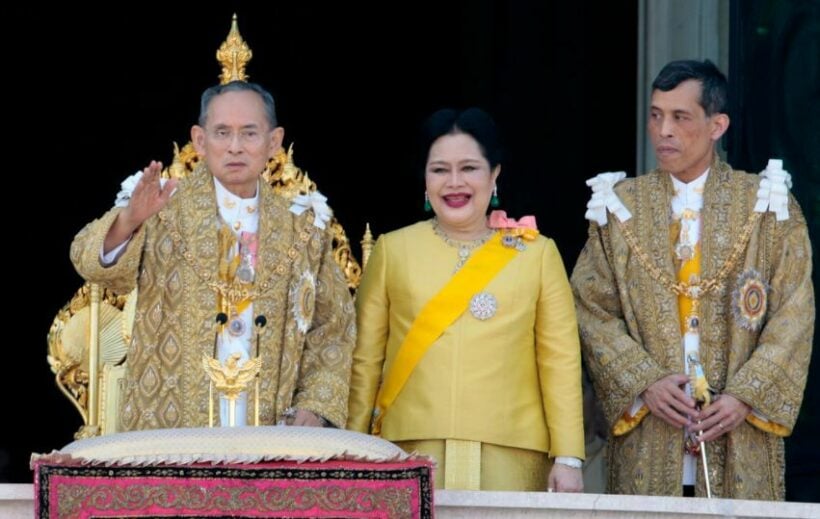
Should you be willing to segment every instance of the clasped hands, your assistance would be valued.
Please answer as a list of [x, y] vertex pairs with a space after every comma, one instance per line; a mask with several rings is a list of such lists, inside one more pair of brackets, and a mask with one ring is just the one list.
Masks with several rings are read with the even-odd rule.
[[690, 380], [686, 374], [673, 374], [662, 378], [648, 387], [641, 395], [644, 402], [653, 414], [676, 428], [685, 428], [695, 433], [702, 442], [711, 441], [733, 430], [743, 422], [751, 411], [751, 407], [730, 394], [718, 394], [706, 409], [698, 409], [695, 400], [685, 392], [684, 387]]

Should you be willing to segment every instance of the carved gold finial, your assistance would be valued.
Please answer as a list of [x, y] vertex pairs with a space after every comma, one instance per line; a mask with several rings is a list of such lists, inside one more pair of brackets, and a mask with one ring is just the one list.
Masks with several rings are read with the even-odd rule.
[[174, 142], [174, 156], [171, 165], [166, 168], [162, 173], [162, 178], [170, 178], [181, 179], [186, 177], [193, 168], [187, 165], [197, 160], [196, 152], [190, 142], [184, 146], [181, 150], [176, 142]]
[[218, 61], [222, 66], [222, 72], [220, 76], [220, 84], [225, 84], [236, 80], [243, 81], [247, 81], [249, 76], [245, 72], [245, 67], [252, 57], [252, 52], [241, 36], [238, 29], [237, 15], [234, 13], [232, 19], [231, 29], [226, 39], [217, 51], [216, 56]]
[[365, 232], [361, 241], [362, 251], [362, 269], [365, 268], [372, 250], [374, 246], [374, 239], [369, 226], [369, 223], [366, 223], [366, 228]]

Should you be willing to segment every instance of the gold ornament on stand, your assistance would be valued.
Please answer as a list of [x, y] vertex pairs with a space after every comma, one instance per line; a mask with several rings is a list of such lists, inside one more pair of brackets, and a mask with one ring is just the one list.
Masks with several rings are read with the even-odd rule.
[[236, 423], [236, 401], [240, 394], [245, 391], [250, 381], [255, 379], [261, 368], [261, 358], [250, 359], [240, 366], [237, 364], [242, 354], [237, 352], [228, 357], [224, 365], [214, 358], [204, 355], [202, 361], [203, 368], [210, 378], [209, 426], [213, 428], [213, 389], [215, 388], [218, 394], [222, 395], [228, 400], [229, 408], [229, 426], [233, 427]]

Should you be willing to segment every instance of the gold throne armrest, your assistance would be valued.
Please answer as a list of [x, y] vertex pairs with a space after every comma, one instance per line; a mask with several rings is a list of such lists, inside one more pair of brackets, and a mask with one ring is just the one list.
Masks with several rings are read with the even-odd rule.
[[86, 283], [76, 292], [74, 296], [56, 315], [47, 336], [48, 348], [47, 359], [59, 388], [72, 403], [83, 418], [84, 424], [74, 437], [79, 438], [114, 432], [120, 429], [118, 418], [119, 399], [125, 370], [125, 360], [132, 327], [136, 297], [136, 291], [126, 296], [119, 296], [110, 291], [101, 289], [99, 285]]
[[[48, 360], [58, 386], [82, 416], [84, 424], [74, 437], [81, 438], [121, 431], [119, 411], [127, 360], [126, 356], [131, 337], [138, 293], [136, 289], [128, 295], [118, 295], [95, 284], [85, 283], [56, 315], [48, 334]], [[273, 187], [275, 192], [289, 200], [300, 194], [307, 195], [317, 190], [316, 184], [293, 163], [293, 145], [286, 151], [282, 150], [269, 161], [261, 177]], [[239, 33], [235, 14], [230, 32], [217, 52], [217, 58], [222, 66], [221, 81], [246, 80], [245, 66], [253, 55]], [[349, 240], [343, 228], [334, 216], [328, 225], [333, 236], [332, 246], [335, 260], [346, 277], [349, 288], [353, 291], [359, 286], [362, 269], [352, 253]], [[183, 178], [193, 171], [199, 160], [190, 142], [180, 149], [174, 142], [174, 159], [162, 173], [162, 178]], [[374, 243], [368, 227], [361, 243], [365, 263]]]

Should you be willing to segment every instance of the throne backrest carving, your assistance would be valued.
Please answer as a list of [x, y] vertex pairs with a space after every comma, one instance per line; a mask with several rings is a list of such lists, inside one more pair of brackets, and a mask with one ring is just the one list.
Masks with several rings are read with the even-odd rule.
[[[48, 334], [48, 360], [58, 386], [82, 416], [84, 424], [75, 436], [79, 438], [120, 431], [119, 416], [120, 398], [127, 360], [126, 355], [132, 329], [138, 295], [136, 289], [130, 294], [116, 294], [95, 284], [85, 283], [56, 315]], [[280, 195], [288, 199], [315, 192], [318, 186], [293, 162], [293, 145], [286, 151], [282, 150], [269, 162], [261, 177]], [[239, 33], [235, 14], [229, 34], [217, 52], [217, 58], [222, 66], [221, 82], [226, 83], [235, 80], [246, 80], [245, 67], [253, 54]], [[333, 236], [333, 257], [344, 274], [352, 292], [358, 287], [362, 269], [352, 253], [349, 241], [343, 228], [334, 215], [328, 225]], [[183, 178], [193, 171], [200, 160], [190, 142], [180, 148], [174, 142], [174, 157], [170, 164], [162, 173], [162, 178]], [[361, 243], [365, 262], [373, 245], [373, 239], [368, 228]]]

